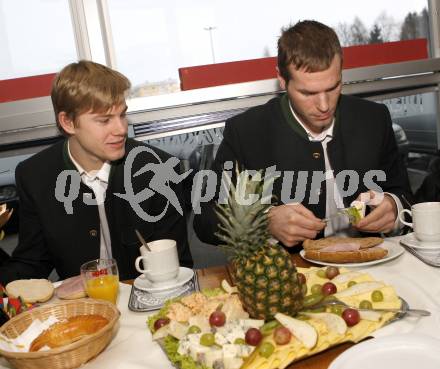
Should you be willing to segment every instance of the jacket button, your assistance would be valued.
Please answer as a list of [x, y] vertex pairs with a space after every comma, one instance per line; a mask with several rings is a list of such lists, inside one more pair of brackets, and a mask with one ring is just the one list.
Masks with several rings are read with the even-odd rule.
[[89, 231], [89, 235], [92, 237], [96, 237], [97, 235], [97, 231], [96, 229], [92, 229]]
[[322, 155], [318, 152], [314, 152], [312, 155], [314, 159], [319, 159], [321, 156]]

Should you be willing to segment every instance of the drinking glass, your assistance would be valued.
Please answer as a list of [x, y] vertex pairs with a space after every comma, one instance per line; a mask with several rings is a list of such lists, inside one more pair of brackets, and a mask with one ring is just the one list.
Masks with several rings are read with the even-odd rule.
[[84, 286], [89, 297], [93, 298], [106, 300], [116, 304], [116, 302], [119, 290], [119, 277], [117, 264], [115, 259], [97, 259], [84, 263], [80, 268], [81, 274]]

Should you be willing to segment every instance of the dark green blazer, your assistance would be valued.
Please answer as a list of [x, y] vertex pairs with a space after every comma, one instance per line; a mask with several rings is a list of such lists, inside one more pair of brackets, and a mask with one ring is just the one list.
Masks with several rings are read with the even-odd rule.
[[[16, 182], [20, 203], [19, 220], [20, 218], [19, 242], [11, 258], [0, 266], [0, 284], [21, 278], [46, 278], [54, 267], [62, 279], [79, 274], [81, 263], [98, 258], [100, 253], [100, 224], [97, 206], [86, 205], [83, 200], [83, 194], [92, 194], [92, 190], [81, 182], [78, 197], [73, 203], [73, 214], [67, 214], [63, 202], [58, 201], [55, 196], [55, 188], [58, 175], [65, 169], [75, 169], [66, 152], [66, 141], [64, 140], [38, 153], [19, 164], [16, 170]], [[144, 144], [128, 139], [126, 145], [126, 156], [117, 162], [113, 162], [106, 195], [105, 206], [110, 233], [113, 257], [117, 260], [121, 280], [134, 278], [139, 275], [133, 265], [139, 253], [140, 242], [136, 238], [135, 229], [139, 230], [147, 241], [168, 238], [176, 240], [178, 245], [180, 264], [192, 268], [192, 259], [187, 240], [186, 221], [170, 204], [164, 218], [154, 223], [149, 223], [138, 217], [127, 201], [115, 195], [115, 193], [125, 193], [124, 182], [124, 164], [128, 154], [132, 149]], [[140, 204], [149, 215], [157, 215], [164, 209], [167, 199], [157, 193]], [[148, 162], [158, 163], [157, 159], [150, 152], [143, 152], [136, 156], [132, 169], [132, 175]], [[133, 190], [136, 195], [150, 183], [152, 171], [147, 172], [132, 179]], [[184, 201], [181, 184], [171, 185], [183, 207]], [[150, 147], [164, 162], [169, 158], [168, 154]]]
[[[219, 178], [225, 161], [237, 162], [244, 168], [258, 170], [274, 166], [283, 175], [275, 181], [273, 193], [281, 204], [281, 190], [285, 171], [294, 171], [290, 196], [295, 199], [298, 171], [309, 171], [303, 204], [319, 218], [324, 218], [326, 193], [324, 181], [314, 194], [310, 192], [312, 175], [311, 171], [325, 171], [323, 149], [320, 142], [310, 142], [305, 131], [294, 118], [289, 109], [286, 95], [270, 100], [263, 105], [252, 108], [228, 120], [225, 127], [223, 140], [219, 148], [212, 168]], [[349, 96], [341, 95], [337, 109], [333, 137], [327, 146], [328, 156], [335, 175], [344, 170], [353, 170], [357, 172], [360, 179], [358, 188], [352, 195], [344, 198], [346, 207], [362, 192], [368, 191], [363, 181], [365, 174], [370, 170], [383, 170], [386, 175], [386, 180], [381, 182], [374, 180], [383, 190], [400, 196], [403, 194], [410, 198], [410, 192], [407, 171], [399, 157], [389, 112], [385, 105]], [[211, 201], [202, 205], [202, 214], [195, 217], [194, 226], [199, 239], [207, 243], [216, 244], [220, 241], [213, 235], [217, 230], [217, 218], [214, 212], [215, 202]]]

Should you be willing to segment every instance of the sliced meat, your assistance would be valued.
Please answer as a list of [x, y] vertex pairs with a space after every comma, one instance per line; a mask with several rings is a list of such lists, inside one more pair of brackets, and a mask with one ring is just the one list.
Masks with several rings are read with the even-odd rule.
[[56, 290], [56, 294], [58, 298], [63, 299], [74, 299], [86, 297], [86, 294], [81, 276], [72, 277], [65, 280], [62, 283]]

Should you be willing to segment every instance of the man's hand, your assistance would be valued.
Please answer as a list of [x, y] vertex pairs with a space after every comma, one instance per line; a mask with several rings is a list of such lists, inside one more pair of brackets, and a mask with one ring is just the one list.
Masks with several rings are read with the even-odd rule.
[[269, 230], [273, 237], [274, 237], [286, 246], [293, 246], [306, 239], [314, 239], [321, 230], [324, 229], [326, 224], [301, 204], [291, 204], [287, 205], [282, 205], [271, 208], [268, 215], [269, 219]]
[[390, 232], [394, 229], [395, 221], [397, 217], [397, 207], [395, 202], [391, 196], [372, 191], [368, 191], [370, 192], [361, 194], [359, 198], [361, 201], [365, 201], [365, 197], [369, 197], [371, 199], [366, 204], [374, 209], [364, 218], [359, 221], [354, 227], [360, 231], [364, 232], [381, 233], [386, 233]]

